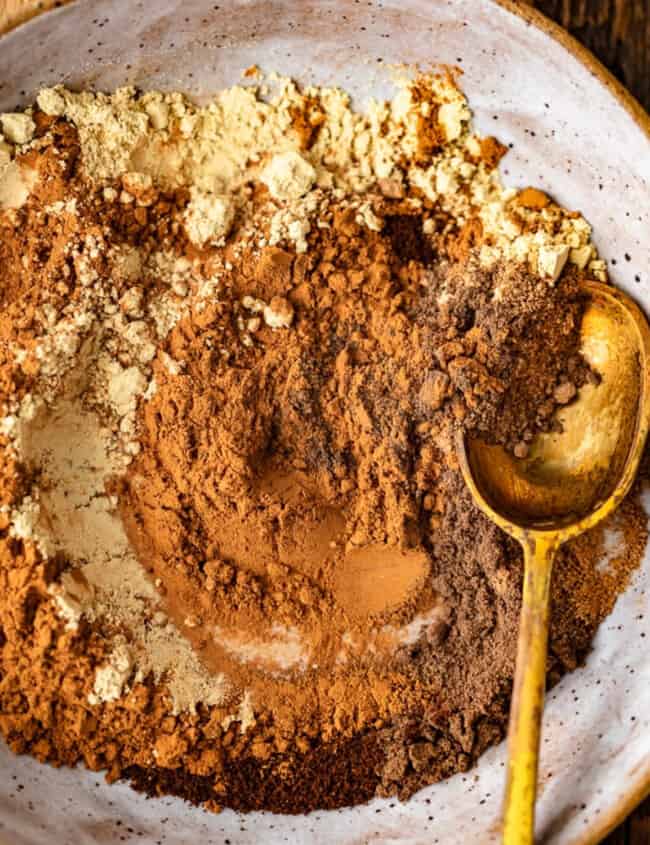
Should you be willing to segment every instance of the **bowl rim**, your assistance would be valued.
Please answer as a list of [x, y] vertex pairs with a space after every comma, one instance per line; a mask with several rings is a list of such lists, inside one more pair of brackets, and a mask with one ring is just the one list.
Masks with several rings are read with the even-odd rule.
[[[600, 61], [594, 54], [566, 30], [539, 10], [528, 4], [529, 0], [489, 0], [511, 14], [537, 29], [558, 43], [584, 66], [610, 93], [632, 118], [650, 142], [650, 115], [634, 96]], [[608, 808], [603, 816], [573, 841], [570, 845], [597, 845], [626, 819], [650, 794], [650, 761], [639, 772], [628, 792], [618, 801]], [[80, 0], [70, 0], [66, 3], [40, 10], [0, 33], [0, 40], [14, 35], [19, 31], [30, 26], [38, 18], [55, 15], [77, 5]]]
[[[650, 141], [650, 115], [630, 92], [596, 57], [589, 49], [584, 46], [565, 29], [550, 19], [539, 10], [518, 0], [490, 0], [512, 14], [538, 29], [561, 45], [592, 73], [594, 77], [604, 85], [618, 102], [629, 114]], [[626, 819], [646, 797], [650, 796], [650, 761], [639, 773], [627, 793], [618, 801], [609, 807], [602, 818], [593, 824], [582, 834], [575, 839], [573, 845], [597, 845]]]
[[562, 46], [577, 59], [601, 82], [626, 110], [650, 141], [650, 115], [634, 96], [601, 62], [596, 56], [565, 29], [532, 6], [527, 4], [533, 0], [490, 0], [552, 38]]

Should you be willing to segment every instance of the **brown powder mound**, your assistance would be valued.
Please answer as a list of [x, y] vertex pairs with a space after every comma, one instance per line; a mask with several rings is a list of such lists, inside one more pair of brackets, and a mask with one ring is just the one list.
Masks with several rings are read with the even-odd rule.
[[[288, 693], [297, 726], [313, 724], [316, 734], [306, 736], [309, 756], [328, 737], [379, 729], [389, 764], [384, 774], [370, 754], [365, 760], [365, 779], [381, 775], [386, 790], [406, 795], [422, 784], [466, 768], [490, 744], [503, 736], [514, 660], [521, 577], [519, 548], [476, 511], [456, 469], [452, 434], [459, 425], [514, 448], [553, 424], [558, 384], [580, 385], [589, 375], [577, 351], [582, 299], [577, 278], [566, 273], [555, 288], [510, 267], [487, 273], [472, 262], [432, 262], [431, 246], [422, 244], [420, 219], [393, 205], [381, 234], [363, 232], [350, 213], [335, 211], [331, 227], [312, 236], [309, 254], [297, 258], [270, 247], [256, 261], [236, 256], [219, 304], [181, 322], [170, 338], [169, 353], [182, 366], [179, 375], [157, 374], [158, 390], [145, 409], [143, 449], [120, 496], [131, 541], [154, 575], [168, 587], [168, 610], [175, 620], [194, 615], [190, 636], [212, 666], [223, 668], [277, 717], [252, 756], [270, 776], [293, 780], [305, 761], [276, 758], [287, 742], [277, 716]], [[260, 328], [251, 347], [234, 343], [244, 302], [281, 296], [291, 305], [291, 329]], [[560, 623], [555, 636], [572, 641], [571, 652], [553, 661], [560, 672], [585, 654], [595, 621], [576, 633], [572, 616]], [[277, 623], [297, 629], [309, 650], [309, 666], [278, 657]], [[430, 614], [426, 629], [398, 650], [389, 633]], [[306, 789], [301, 809], [323, 806], [321, 798]], [[433, 747], [429, 757], [408, 763], [420, 742]], [[233, 791], [227, 774], [223, 802], [232, 805]], [[380, 662], [368, 659], [368, 648], [384, 652]], [[344, 804], [359, 793], [351, 780]], [[287, 809], [269, 794], [267, 807]], [[227, 772], [246, 766], [240, 757]], [[210, 350], [228, 347], [227, 358]]]
[[[32, 481], [3, 448], [0, 476], [0, 694], [0, 729], [12, 749], [58, 765], [82, 762], [154, 795], [173, 793], [208, 807], [295, 813], [362, 802], [377, 794], [406, 797], [422, 786], [466, 769], [505, 732], [514, 662], [521, 586], [521, 550], [475, 509], [458, 471], [453, 443], [459, 427], [522, 453], [536, 432], [552, 428], [557, 404], [592, 377], [577, 350], [583, 302], [577, 270], [566, 270], [553, 287], [517, 265], [482, 270], [475, 259], [481, 227], [475, 222], [425, 238], [422, 221], [430, 214], [399, 200], [373, 198], [380, 231], [362, 227], [354, 211], [333, 198], [300, 256], [273, 246], [254, 250], [243, 236], [211, 254], [190, 248], [177, 220], [188, 200], [183, 191], [140, 198], [138, 203], [107, 204], [77, 181], [75, 134], [59, 123], [52, 128], [65, 166], [55, 165], [45, 148], [33, 161], [47, 172], [47, 194], [33, 197], [0, 231], [0, 256], [6, 269], [0, 337], [0, 380], [3, 396], [21, 396], [31, 387], [28, 375], [12, 366], [11, 345], [41, 332], [35, 312], [79, 297], [84, 283], [64, 246], [72, 232], [150, 251], [160, 247], [205, 265], [222, 258], [219, 295], [196, 305], [178, 322], [153, 363], [156, 389], [139, 408], [141, 450], [124, 477], [113, 482], [125, 528], [139, 559], [159, 588], [164, 608], [211, 672], [227, 675], [233, 700], [172, 714], [164, 681], [135, 676], [128, 695], [90, 705], [97, 668], [105, 665], [114, 624], [83, 619], [77, 630], [67, 630], [51, 601], [50, 587], [68, 563], [61, 554], [45, 562], [33, 544], [11, 534], [9, 514]], [[646, 518], [632, 496], [607, 526], [623, 534], [621, 554], [609, 555], [604, 528], [592, 532], [561, 551], [554, 574], [549, 683], [577, 666], [646, 546]], [[37, 210], [74, 193], [78, 200], [78, 215], [47, 218]], [[144, 273], [137, 281], [144, 300], [163, 283]], [[304, 146], [317, 138], [320, 116], [311, 111]], [[432, 126], [422, 155], [442, 141]], [[112, 273], [99, 254], [95, 268], [99, 275]], [[125, 294], [116, 278], [116, 302]]]

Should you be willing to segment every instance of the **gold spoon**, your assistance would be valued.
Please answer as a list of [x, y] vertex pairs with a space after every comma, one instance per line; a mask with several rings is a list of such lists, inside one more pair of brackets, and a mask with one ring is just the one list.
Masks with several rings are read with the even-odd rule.
[[577, 401], [560, 412], [563, 432], [538, 435], [527, 458], [518, 460], [501, 448], [459, 435], [458, 450], [461, 471], [477, 505], [494, 523], [521, 543], [524, 553], [524, 583], [517, 657], [508, 735], [508, 770], [504, 804], [503, 837], [504, 845], [528, 845], [534, 841], [534, 817], [540, 734], [545, 685], [551, 575], [553, 560], [559, 545], [591, 528], [616, 509], [630, 489], [638, 467], [650, 423], [650, 327], [638, 307], [618, 289], [593, 282], [584, 284], [589, 297], [581, 328], [582, 353], [601, 377], [601, 383], [583, 385]]

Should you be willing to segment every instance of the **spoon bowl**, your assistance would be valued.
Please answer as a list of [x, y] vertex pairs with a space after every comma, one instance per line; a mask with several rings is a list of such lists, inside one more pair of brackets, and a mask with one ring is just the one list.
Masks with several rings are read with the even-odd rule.
[[508, 738], [508, 772], [504, 809], [504, 844], [525, 845], [534, 841], [534, 813], [541, 718], [545, 687], [551, 570], [558, 546], [590, 528], [614, 511], [630, 490], [642, 455], [650, 421], [650, 328], [640, 309], [622, 291], [591, 281], [584, 286], [588, 299], [581, 327], [582, 354], [600, 378], [582, 387], [576, 402], [564, 408], [558, 416], [560, 431], [537, 435], [526, 458], [517, 459], [502, 448], [458, 434], [458, 453], [461, 470], [477, 506], [497, 525], [520, 542], [524, 551], [524, 585], [517, 657]]
[[563, 540], [582, 532], [616, 508], [632, 484], [647, 433], [650, 380], [646, 364], [650, 356], [650, 332], [645, 317], [631, 299], [616, 289], [604, 284], [589, 282], [584, 286], [589, 298], [581, 326], [582, 353], [599, 377], [598, 384], [588, 383], [581, 388], [578, 400], [559, 412], [560, 431], [537, 435], [526, 459], [517, 459], [500, 447], [462, 438], [460, 454], [466, 480], [475, 499], [483, 511], [509, 533], [521, 540], [522, 531], [561, 531]]

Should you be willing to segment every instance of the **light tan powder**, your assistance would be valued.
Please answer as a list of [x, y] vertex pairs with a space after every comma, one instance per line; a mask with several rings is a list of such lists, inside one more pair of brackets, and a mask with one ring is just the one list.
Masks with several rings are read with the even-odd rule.
[[[14, 450], [31, 470], [38, 473], [38, 481], [11, 514], [13, 535], [36, 542], [45, 557], [63, 553], [72, 565], [49, 590], [69, 631], [77, 628], [82, 618], [107, 621], [118, 631], [128, 630], [128, 660], [121, 633], [116, 635], [109, 664], [99, 669], [90, 703], [114, 700], [151, 672], [156, 682], [165, 682], [170, 694], [172, 712], [193, 711], [198, 702], [221, 704], [229, 691], [223, 676], [207, 673], [191, 646], [170, 621], [160, 615], [158, 594], [132, 551], [116, 508], [117, 499], [107, 491], [112, 481], [122, 475], [139, 448], [134, 418], [138, 400], [154, 387], [150, 363], [156, 353], [156, 343], [168, 333], [183, 311], [172, 292], [163, 292], [149, 302], [149, 320], [142, 320], [137, 291], [126, 299], [131, 318], [111, 303], [110, 276], [103, 282], [92, 269], [92, 247], [78, 254], [78, 265], [89, 282], [85, 300], [70, 307], [70, 314], [55, 315], [50, 327], [34, 350], [40, 363], [39, 394], [29, 394], [2, 421], [2, 429], [11, 439]], [[135, 250], [114, 251], [115, 272], [126, 278], [136, 277], [145, 263]], [[170, 286], [178, 286], [188, 269], [185, 265], [159, 257], [152, 260], [158, 272], [162, 271]]]
[[[187, 215], [188, 234], [197, 245], [225, 237], [236, 209], [246, 205], [248, 180], [258, 178], [267, 185], [271, 196], [289, 212], [314, 185], [326, 188], [338, 187], [357, 194], [379, 184], [416, 189], [460, 219], [469, 219], [473, 208], [478, 209], [486, 236], [481, 260], [489, 267], [501, 257], [527, 263], [532, 271], [554, 283], [567, 259], [601, 278], [606, 270], [590, 241], [591, 230], [583, 218], [550, 203], [543, 207], [526, 207], [516, 202], [516, 191], [504, 191], [494, 164], [500, 153], [487, 155], [486, 140], [470, 133], [470, 112], [465, 98], [449, 77], [398, 78], [399, 91], [391, 103], [371, 100], [365, 113], [353, 112], [348, 95], [338, 89], [308, 88], [301, 92], [292, 80], [274, 77], [276, 93], [267, 101], [261, 100], [262, 83], [247, 88], [236, 86], [220, 93], [206, 106], [198, 107], [178, 93], [149, 92], [139, 97], [133, 88], [122, 88], [111, 95], [71, 92], [61, 87], [41, 91], [38, 105], [49, 114], [66, 116], [78, 128], [87, 177], [100, 182], [135, 170], [152, 177], [161, 186], [187, 185], [196, 193]], [[307, 152], [292, 117], [306, 100], [317, 102], [322, 120]], [[286, 218], [276, 223], [274, 239], [303, 244], [306, 232]], [[293, 221], [309, 220], [309, 210], [298, 207], [293, 213]], [[437, 127], [423, 155], [422, 145], [429, 125]]]

